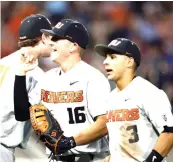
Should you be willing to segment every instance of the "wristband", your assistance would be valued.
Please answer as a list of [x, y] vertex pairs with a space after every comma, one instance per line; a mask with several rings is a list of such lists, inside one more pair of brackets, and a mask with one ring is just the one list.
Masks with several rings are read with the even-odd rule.
[[72, 148], [76, 147], [76, 143], [73, 137], [69, 137], [69, 141], [71, 148]]
[[152, 150], [152, 151], [149, 155], [145, 161], [146, 162], [161, 162], [163, 159], [162, 155], [159, 154], [156, 150]]

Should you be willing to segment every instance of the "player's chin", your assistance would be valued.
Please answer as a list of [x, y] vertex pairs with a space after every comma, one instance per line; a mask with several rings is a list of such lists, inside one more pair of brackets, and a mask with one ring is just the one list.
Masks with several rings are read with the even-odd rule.
[[114, 79], [113, 75], [107, 74], [107, 79], [109, 80], [113, 80]]
[[42, 56], [43, 57], [50, 57], [51, 55], [50, 54], [51, 52], [50, 51], [46, 51]]
[[42, 55], [42, 57], [50, 57], [51, 55], [52, 49], [48, 46], [47, 45]]
[[55, 61], [57, 57], [57, 53], [55, 52], [51, 52], [50, 57], [51, 61]]

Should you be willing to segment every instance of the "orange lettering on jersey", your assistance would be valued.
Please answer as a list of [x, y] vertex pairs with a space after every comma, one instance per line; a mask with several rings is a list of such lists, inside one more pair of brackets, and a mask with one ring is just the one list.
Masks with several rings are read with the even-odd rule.
[[122, 110], [115, 110], [114, 112], [115, 116], [116, 117], [111, 120], [113, 121], [122, 121]]
[[140, 116], [139, 115], [139, 109], [135, 108], [136, 109], [132, 109], [131, 112], [134, 120], [138, 120]]
[[49, 92], [48, 101], [49, 103], [53, 103], [53, 92]]
[[49, 100], [48, 101], [49, 91], [42, 90], [41, 93], [42, 100], [45, 102], [48, 102]]
[[75, 91], [77, 92], [71, 91], [65, 92], [67, 91], [59, 92], [55, 92], [47, 91], [43, 89], [41, 91], [41, 100], [48, 103], [67, 103], [72, 102], [70, 103], [78, 102], [82, 102], [83, 100], [83, 93], [82, 89], [81, 91]]
[[52, 103], [58, 103], [58, 96], [61, 94], [53, 92], [49, 92], [49, 101], [47, 102]]
[[58, 103], [59, 99], [58, 100], [59, 93], [53, 92], [52, 91], [53, 95], [53, 103]]
[[60, 92], [59, 101], [61, 103], [65, 103], [65, 96], [67, 92]]
[[41, 100], [43, 100], [44, 96], [45, 90], [41, 89]]
[[74, 102], [74, 98], [75, 94], [73, 91], [69, 91], [68, 93], [67, 91], [67, 98], [66, 103], [70, 103], [69, 102], [73, 103]]
[[109, 120], [113, 119], [113, 110], [108, 111], [105, 113], [107, 114], [106, 117], [108, 123], [109, 121]]
[[128, 109], [122, 109], [122, 121], [126, 121], [124, 120], [128, 119], [129, 111]]
[[107, 122], [112, 122], [125, 121], [129, 121], [138, 120], [140, 118], [139, 113], [139, 109], [135, 108], [130, 110], [129, 109], [125, 109], [113, 110], [107, 111]]
[[83, 100], [83, 91], [81, 90], [76, 92], [75, 93], [75, 102], [82, 102]]

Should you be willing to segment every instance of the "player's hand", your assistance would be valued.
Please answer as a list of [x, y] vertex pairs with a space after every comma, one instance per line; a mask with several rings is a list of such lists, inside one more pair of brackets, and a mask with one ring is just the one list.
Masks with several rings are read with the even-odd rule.
[[32, 61], [36, 60], [41, 56], [41, 52], [40, 48], [26, 47], [28, 48], [24, 48], [20, 50], [23, 55], [25, 55], [26, 58], [27, 56], [27, 61], [30, 61], [28, 60], [32, 58]]
[[16, 74], [19, 75], [24, 75], [29, 71], [30, 71], [34, 69], [38, 66], [38, 59], [34, 58], [34, 56], [32, 55], [28, 55], [25, 53], [26, 54], [21, 54], [20, 57], [19, 65], [17, 67]]
[[109, 162], [110, 158], [111, 155], [110, 155], [106, 157], [103, 162]]

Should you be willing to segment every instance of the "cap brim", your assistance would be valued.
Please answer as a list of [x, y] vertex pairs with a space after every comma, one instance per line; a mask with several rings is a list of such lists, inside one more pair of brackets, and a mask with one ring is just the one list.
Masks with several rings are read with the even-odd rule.
[[60, 39], [65, 38], [63, 37], [59, 35], [58, 36], [56, 32], [55, 34], [55, 32], [51, 30], [41, 29], [40, 31], [43, 33], [53, 36], [51, 37], [54, 38]]
[[51, 30], [41, 29], [40, 31], [43, 33], [48, 34], [52, 36], [56, 36], [56, 34]]
[[106, 46], [108, 45], [99, 44], [95, 46], [94, 50], [100, 55], [105, 57], [107, 54], [120, 53], [121, 55], [122, 52], [116, 50], [111, 48], [111, 47]]

